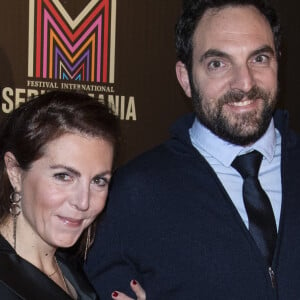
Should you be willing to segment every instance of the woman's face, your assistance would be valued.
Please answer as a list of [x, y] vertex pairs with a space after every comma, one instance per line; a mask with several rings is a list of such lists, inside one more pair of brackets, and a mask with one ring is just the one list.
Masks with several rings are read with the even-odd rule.
[[56, 247], [70, 247], [76, 242], [85, 228], [90, 225], [105, 206], [111, 174], [113, 155], [113, 148], [110, 142], [99, 138], [70, 133], [67, 133], [47, 144], [44, 149], [44, 155], [33, 163], [28, 171], [18, 169], [17, 174], [12, 181], [14, 187], [22, 194], [21, 207], [22, 211], [18, 218], [17, 233], [18, 244], [22, 245], [20, 239], [29, 239], [43, 240], [46, 244]]

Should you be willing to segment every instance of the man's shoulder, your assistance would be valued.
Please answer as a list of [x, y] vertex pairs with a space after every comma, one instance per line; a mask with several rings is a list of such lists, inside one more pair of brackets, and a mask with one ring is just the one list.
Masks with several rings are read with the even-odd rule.
[[118, 169], [117, 173], [124, 172], [129, 172], [134, 170], [136, 171], [140, 170], [142, 171], [149, 170], [149, 168], [155, 168], [160, 166], [164, 163], [173, 158], [170, 154], [171, 150], [168, 146], [169, 141], [171, 140], [166, 140], [166, 141], [138, 155], [121, 166]]
[[282, 137], [282, 141], [284, 145], [289, 151], [293, 149], [298, 149], [300, 146], [300, 134], [289, 127], [289, 115], [287, 111], [283, 110], [277, 109], [274, 114], [275, 126], [280, 133]]

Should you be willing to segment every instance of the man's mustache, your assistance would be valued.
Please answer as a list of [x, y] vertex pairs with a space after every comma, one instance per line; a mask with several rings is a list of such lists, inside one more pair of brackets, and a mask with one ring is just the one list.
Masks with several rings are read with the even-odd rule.
[[262, 89], [256, 86], [255, 86], [250, 90], [246, 92], [236, 89], [228, 91], [222, 98], [221, 96], [221, 102], [225, 104], [229, 103], [240, 102], [243, 98], [247, 98], [248, 100], [252, 100], [259, 99], [268, 100], [270, 97], [269, 93], [268, 93]]

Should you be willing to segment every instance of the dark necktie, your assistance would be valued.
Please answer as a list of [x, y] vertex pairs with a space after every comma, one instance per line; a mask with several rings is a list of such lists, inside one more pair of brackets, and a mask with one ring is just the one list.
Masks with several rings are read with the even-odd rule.
[[262, 254], [265, 258], [269, 266], [271, 266], [276, 242], [277, 233], [275, 220], [272, 207], [268, 196], [262, 188], [258, 179], [258, 173], [262, 159], [262, 155], [257, 150], [243, 155], [237, 156], [231, 165], [240, 173], [244, 180], [243, 185], [243, 198], [249, 221], [249, 230]]

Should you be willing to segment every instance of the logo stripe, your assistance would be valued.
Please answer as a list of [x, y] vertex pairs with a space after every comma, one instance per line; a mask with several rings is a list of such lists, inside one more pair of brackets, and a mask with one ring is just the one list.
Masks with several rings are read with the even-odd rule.
[[116, 8], [117, 10], [116, 0], [112, 0], [111, 3], [111, 33], [110, 42], [111, 40], [110, 47], [110, 66], [109, 75], [110, 73], [109, 81], [110, 83], [114, 83], [115, 77], [115, 50], [116, 30]]
[[[28, 76], [46, 79], [80, 78], [80, 80], [102, 82], [114, 82], [115, 55], [116, 5], [116, 0], [92, 0], [73, 21], [58, 0], [48, 1], [50, 0], [29, 0], [29, 18], [28, 71]], [[83, 63], [82, 56], [85, 57], [83, 70], [77, 66]], [[78, 72], [78, 67], [81, 70], [80, 75], [76, 76], [71, 72]], [[90, 55], [83, 55], [88, 51]], [[66, 71], [62, 72], [62, 65]]]

